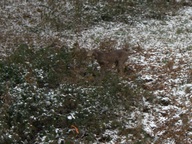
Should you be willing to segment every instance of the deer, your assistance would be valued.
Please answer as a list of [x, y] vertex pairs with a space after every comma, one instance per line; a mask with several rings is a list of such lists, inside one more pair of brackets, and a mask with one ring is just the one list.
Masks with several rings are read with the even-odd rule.
[[115, 49], [110, 51], [110, 52], [98, 50], [99, 49], [95, 49], [90, 52], [88, 52], [88, 56], [91, 56], [97, 61], [101, 68], [101, 72], [105, 71], [107, 69], [112, 69], [114, 65], [115, 70], [116, 68], [117, 70], [117, 72], [121, 75], [123, 75], [124, 70], [125, 66], [125, 62], [127, 61], [128, 57], [128, 52], [126, 50], [122, 49]]

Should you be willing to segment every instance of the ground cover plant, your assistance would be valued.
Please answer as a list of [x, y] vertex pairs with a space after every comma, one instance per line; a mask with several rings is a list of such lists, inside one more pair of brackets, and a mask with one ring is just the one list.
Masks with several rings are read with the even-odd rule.
[[[166, 1], [162, 0], [134, 1], [129, 0], [125, 1], [75, 0], [50, 0], [46, 1], [40, 0], [25, 1], [8, 0], [0, 2], [0, 21], [1, 25], [0, 32], [0, 127], [0, 143], [115, 143], [152, 143], [157, 144], [161, 143], [170, 144], [184, 143], [188, 144], [192, 143], [192, 113], [191, 109], [192, 101], [192, 51], [191, 32], [192, 14], [191, 1], [183, 0], [178, 1], [174, 0]], [[124, 49], [129, 53], [125, 65], [124, 74], [120, 75], [114, 65], [103, 72], [99, 63], [92, 57], [88, 57], [88, 52], [94, 50], [109, 52], [115, 49]]]
[[[37, 50], [31, 49], [25, 44], [21, 44], [14, 53], [1, 62], [1, 132], [1, 137], [0, 141], [3, 143], [34, 143], [47, 142], [56, 143], [62, 141], [66, 143], [71, 142], [95, 142], [93, 141], [108, 142], [113, 138], [109, 135], [102, 135], [106, 129], [115, 130], [122, 135], [127, 134], [125, 126], [123, 123], [128, 119], [120, 117], [119, 112], [120, 111], [126, 112], [127, 117], [135, 107], [140, 108], [142, 107], [142, 102], [141, 98], [145, 92], [140, 88], [134, 88], [129, 84], [122, 83], [120, 77], [115, 72], [107, 72], [101, 80], [101, 74], [93, 75], [91, 79], [85, 76], [81, 76], [81, 79], [78, 79], [78, 73], [73, 74], [74, 68], [72, 68], [74, 60], [74, 52], [69, 50], [65, 47], [58, 49], [51, 46]], [[92, 75], [94, 71], [86, 70], [85, 64], [80, 66], [85, 68], [85, 73]], [[77, 61], [82, 57], [76, 57]], [[77, 67], [74, 71], [78, 71]], [[90, 63], [86, 62], [87, 66]], [[140, 128], [136, 128], [140, 131]]]

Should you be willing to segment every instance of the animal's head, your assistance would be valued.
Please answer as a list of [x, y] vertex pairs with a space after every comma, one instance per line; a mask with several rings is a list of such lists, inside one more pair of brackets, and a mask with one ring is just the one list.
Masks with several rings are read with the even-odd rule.
[[90, 57], [97, 57], [98, 53], [98, 51], [99, 50], [96, 49], [88, 51], [87, 56]]

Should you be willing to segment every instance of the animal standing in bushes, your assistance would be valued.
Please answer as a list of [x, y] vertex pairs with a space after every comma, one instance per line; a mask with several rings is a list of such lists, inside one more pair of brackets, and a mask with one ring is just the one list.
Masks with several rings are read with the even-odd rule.
[[121, 75], [123, 75], [124, 69], [126, 65], [125, 64], [126, 60], [127, 62], [128, 56], [128, 52], [126, 50], [122, 49], [118, 49], [112, 50], [109, 52], [103, 51], [97, 49], [93, 50], [89, 52], [88, 51], [88, 56], [93, 56], [97, 61], [101, 68], [101, 70], [102, 72], [108, 69], [112, 69], [114, 65], [116, 70], [117, 68], [118, 73]]

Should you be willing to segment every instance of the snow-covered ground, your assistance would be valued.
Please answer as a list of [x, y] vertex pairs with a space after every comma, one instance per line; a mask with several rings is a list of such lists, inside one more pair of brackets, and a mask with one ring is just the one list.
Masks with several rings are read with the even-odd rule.
[[[151, 104], [144, 100], [144, 106], [148, 109], [146, 112], [142, 112], [142, 125], [145, 131], [150, 135], [155, 137], [154, 142], [158, 141], [158, 137], [163, 137], [168, 130], [166, 124], [172, 124], [174, 128], [169, 131], [181, 131], [186, 135], [183, 140], [186, 143], [192, 143], [192, 130], [191, 132], [192, 124], [192, 50], [192, 7], [185, 7], [177, 12], [177, 15], [173, 16], [169, 16], [164, 20], [144, 20], [132, 26], [121, 23], [102, 23], [87, 30], [81, 32], [78, 36], [74, 36], [74, 39], [70, 39], [68, 44], [73, 45], [74, 41], [78, 41], [81, 47], [89, 49], [98, 48], [99, 46], [99, 41], [106, 39], [117, 40], [115, 47], [120, 48], [127, 43], [134, 47], [138, 43], [143, 48], [142, 52], [136, 52], [129, 57], [129, 66], [136, 69], [134, 70], [141, 76], [141, 79], [150, 81], [151, 82], [146, 82], [144, 88], [152, 91], [158, 102]], [[170, 140], [164, 141], [164, 143], [174, 143], [174, 138], [176, 136], [170, 136]], [[188, 131], [186, 130], [182, 131], [182, 130], [185, 126], [189, 127]], [[140, 67], [139, 71], [136, 67]]]
[[[141, 116], [141, 124], [144, 130], [148, 134], [154, 138], [154, 143], [161, 139], [161, 142], [169, 144], [174, 144], [174, 141], [177, 137], [177, 132], [183, 133], [183, 143], [192, 143], [192, 39], [192, 7], [185, 7], [179, 10], [176, 15], [169, 15], [163, 20], [146, 19], [131, 25], [115, 22], [103, 22], [97, 25], [87, 29], [77, 34], [71, 33], [70, 31], [56, 32], [49, 30], [39, 33], [35, 33], [32, 35], [26, 32], [26, 29], [34, 26], [38, 20], [38, 12], [34, 13], [32, 9], [29, 9], [29, 17], [33, 15], [34, 17], [31, 22], [26, 19], [18, 19], [20, 18], [18, 13], [13, 14], [17, 7], [17, 5], [10, 7], [7, 6], [2, 12], [1, 21], [5, 22], [6, 17], [8, 19], [7, 23], [2, 25], [3, 26], [0, 30], [2, 39], [1, 40], [0, 47], [1, 55], [5, 56], [9, 47], [14, 46], [12, 40], [20, 42], [29, 39], [33, 39], [33, 45], [37, 45], [40, 47], [51, 39], [56, 39], [61, 43], [65, 42], [67, 45], [72, 46], [77, 40], [81, 48], [90, 49], [98, 48], [101, 40], [110, 39], [116, 41], [113, 46], [116, 48], [121, 48], [127, 44], [133, 53], [129, 57], [128, 62], [129, 66], [139, 75], [141, 80], [146, 81], [143, 87], [153, 93], [154, 97], [156, 97], [156, 101], [151, 103], [147, 99], [143, 99], [143, 106], [145, 110], [139, 112]], [[110, 135], [114, 134], [114, 138], [111, 142], [112, 144], [115, 140], [116, 132], [105, 131]], [[137, 42], [142, 47], [141, 51], [135, 50], [134, 47], [137, 46]], [[62, 36], [67, 34], [71, 36], [67, 38]], [[23, 10], [27, 12], [25, 5], [19, 7], [24, 7]], [[138, 114], [138, 112], [133, 112], [133, 117]], [[12, 21], [8, 17], [12, 17], [16, 21]], [[33, 6], [34, 2], [27, 6]], [[175, 131], [175, 135], [173, 135], [172, 131]], [[122, 136], [122, 144], [124, 140]], [[23, 38], [19, 37], [20, 34]], [[31, 11], [34, 14], [30, 14]]]

